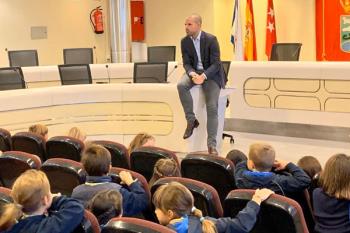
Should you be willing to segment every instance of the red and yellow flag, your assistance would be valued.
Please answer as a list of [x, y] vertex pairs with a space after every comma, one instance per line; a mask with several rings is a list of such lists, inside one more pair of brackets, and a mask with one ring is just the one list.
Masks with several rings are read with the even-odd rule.
[[256, 61], [257, 59], [256, 47], [255, 36], [254, 20], [253, 9], [252, 0], [247, 0], [246, 9], [246, 20], [245, 31], [244, 50], [244, 59], [247, 61]]
[[272, 46], [275, 42], [276, 44], [276, 31], [275, 16], [273, 4], [273, 0], [268, 0], [267, 15], [266, 37], [265, 52], [268, 58], [269, 61], [270, 59], [271, 52]]
[[350, 0], [316, 0], [316, 53], [318, 61], [350, 61]]

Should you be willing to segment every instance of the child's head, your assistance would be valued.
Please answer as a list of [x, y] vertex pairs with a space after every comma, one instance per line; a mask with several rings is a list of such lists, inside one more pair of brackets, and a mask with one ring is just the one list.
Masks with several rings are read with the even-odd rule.
[[[202, 212], [198, 210], [192, 212], [194, 205], [194, 199], [192, 193], [183, 185], [177, 182], [171, 182], [171, 183], [163, 185], [157, 189], [153, 197], [153, 203], [156, 209], [155, 212], [157, 217], [160, 224], [164, 225], [168, 225], [171, 220], [180, 218], [192, 214], [201, 219], [202, 219]], [[216, 232], [216, 229], [214, 223], [208, 220], [201, 220], [202, 224], [202, 229], [203, 233], [212, 233]]]
[[320, 163], [319, 162], [315, 157], [311, 156], [303, 156], [297, 163], [297, 165], [301, 168], [307, 173], [310, 178], [314, 178], [314, 176], [320, 172], [321, 172], [322, 168]]
[[141, 133], [137, 134], [131, 142], [130, 142], [128, 150], [130, 155], [135, 149], [136, 149], [143, 146], [155, 146], [155, 139], [152, 135], [145, 133]]
[[250, 146], [249, 155], [249, 159], [250, 169], [254, 169], [258, 171], [271, 171], [272, 168], [275, 160], [275, 151], [271, 145], [264, 143], [255, 143]]
[[180, 172], [178, 168], [177, 163], [172, 159], [159, 159], [155, 164], [153, 172], [153, 175], [149, 183], [150, 187], [151, 186], [159, 179], [163, 177], [178, 177], [180, 176]]
[[242, 152], [239, 150], [233, 149], [235, 150], [231, 150], [226, 156], [226, 160], [227, 159], [231, 160], [234, 164], [234, 165], [238, 165], [237, 164], [242, 161], [247, 161], [248, 159], [246, 155]]
[[118, 217], [122, 216], [122, 197], [119, 191], [115, 190], [105, 190], [98, 192], [91, 200], [88, 206], [89, 210], [96, 216], [98, 220], [100, 225], [105, 225], [110, 219], [114, 217]]
[[190, 191], [186, 187], [179, 183], [175, 182], [170, 183], [162, 186], [158, 188], [154, 195], [153, 199], [153, 203], [156, 209], [155, 212], [159, 221], [161, 225], [166, 225], [173, 219], [179, 218], [190, 214], [192, 208], [194, 204], [194, 200], [192, 195]]
[[86, 134], [83, 132], [77, 127], [73, 127], [69, 130], [68, 135], [70, 137], [72, 137], [80, 140], [84, 142], [86, 139]]
[[320, 184], [324, 191], [326, 193], [330, 196], [335, 197], [339, 199], [350, 199], [350, 157], [344, 154], [336, 154], [328, 159], [325, 165], [324, 169], [321, 173], [320, 178]]
[[89, 176], [101, 176], [105, 175], [109, 172], [111, 165], [111, 157], [110, 153], [107, 149], [102, 146], [94, 144], [90, 144], [84, 149], [81, 161], [85, 170]]
[[5, 205], [3, 213], [1, 217], [0, 224], [0, 229], [6, 229], [12, 226], [24, 213], [28, 215], [35, 214], [42, 214], [51, 206], [52, 200], [52, 195], [50, 191], [50, 185], [48, 179], [45, 174], [41, 171], [35, 170], [27, 170], [18, 177], [14, 183], [12, 189], [11, 196], [15, 202], [10, 204]]
[[45, 138], [46, 141], [48, 138], [48, 130], [47, 126], [40, 124], [36, 124], [29, 127], [29, 132], [34, 133], [38, 135], [40, 135]]

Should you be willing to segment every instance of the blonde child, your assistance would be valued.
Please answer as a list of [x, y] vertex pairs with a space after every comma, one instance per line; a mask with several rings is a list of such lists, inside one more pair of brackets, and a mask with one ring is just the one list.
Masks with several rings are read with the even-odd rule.
[[86, 134], [77, 127], [73, 127], [69, 130], [68, 135], [70, 137], [71, 137], [81, 140], [83, 143], [86, 139]]
[[[256, 217], [260, 209], [261, 202], [268, 198], [273, 192], [267, 189], [257, 189], [251, 200], [244, 209], [237, 214], [236, 218], [229, 218], [209, 219], [203, 218], [201, 211], [195, 208], [194, 207], [194, 199], [192, 194], [186, 187], [179, 183], [175, 182], [171, 182], [158, 188], [153, 197], [153, 203], [156, 209], [155, 212], [160, 224], [165, 225], [179, 233], [185, 232], [192, 233], [196, 232], [211, 233], [238, 233], [249, 232], [253, 227], [256, 221]], [[197, 230], [202, 228], [202, 231]]]
[[44, 137], [47, 142], [48, 138], [48, 130], [47, 126], [40, 124], [36, 124], [29, 127], [29, 132], [34, 133], [36, 134]]
[[44, 172], [36, 170], [28, 170], [17, 178], [12, 188], [11, 195], [15, 203], [5, 205], [0, 220], [0, 231], [8, 233], [26, 232], [27, 233], [52, 233], [53, 231], [57, 233], [68, 233], [73, 232], [75, 228], [79, 225], [83, 218], [84, 210], [82, 205], [77, 200], [50, 193], [50, 184]]
[[180, 173], [177, 163], [172, 159], [159, 159], [155, 164], [153, 174], [149, 182], [149, 186], [151, 187], [157, 180], [163, 177], [177, 177], [181, 176]]
[[136, 149], [143, 146], [155, 146], [155, 139], [152, 135], [145, 133], [140, 133], [138, 134], [137, 134], [131, 142], [130, 142], [128, 150], [129, 154], [130, 154]]

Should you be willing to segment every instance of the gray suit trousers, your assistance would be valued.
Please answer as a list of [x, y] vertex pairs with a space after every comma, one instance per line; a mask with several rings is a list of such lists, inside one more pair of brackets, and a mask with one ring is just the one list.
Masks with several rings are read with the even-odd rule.
[[[207, 116], [207, 135], [208, 133], [207, 143], [208, 147], [216, 147], [216, 140], [218, 125], [218, 101], [220, 92], [220, 88], [216, 82], [208, 79], [201, 84], [204, 92], [206, 104]], [[192, 122], [196, 119], [195, 115], [193, 111], [193, 101], [192, 97], [190, 93], [190, 89], [195, 85], [186, 73], [177, 85], [178, 92], [185, 114], [187, 122]]]

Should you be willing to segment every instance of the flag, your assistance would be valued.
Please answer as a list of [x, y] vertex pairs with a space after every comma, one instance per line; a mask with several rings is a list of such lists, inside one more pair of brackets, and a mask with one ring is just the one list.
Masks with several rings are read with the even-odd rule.
[[318, 61], [350, 61], [350, 1], [346, 0], [316, 0], [316, 56]]
[[265, 54], [267, 55], [268, 59], [269, 61], [270, 59], [270, 57], [272, 46], [275, 42], [276, 44], [276, 30], [275, 17], [273, 4], [273, 0], [268, 0], [267, 15], [267, 22], [266, 33], [266, 37]]
[[240, 61], [238, 60], [243, 60], [243, 48], [242, 35], [241, 18], [240, 11], [239, 0], [235, 0], [235, 2], [233, 14], [232, 23], [231, 38], [231, 42], [233, 45], [234, 46], [235, 60]]
[[255, 35], [254, 20], [253, 9], [252, 0], [247, 0], [246, 9], [246, 21], [245, 32], [244, 51], [244, 59], [247, 61], [256, 61], [257, 59], [256, 48]]

